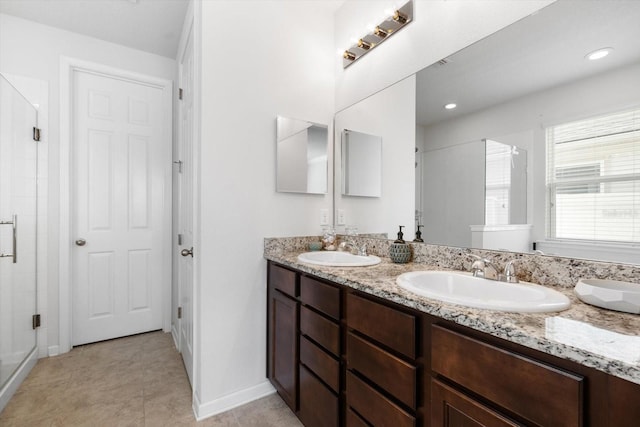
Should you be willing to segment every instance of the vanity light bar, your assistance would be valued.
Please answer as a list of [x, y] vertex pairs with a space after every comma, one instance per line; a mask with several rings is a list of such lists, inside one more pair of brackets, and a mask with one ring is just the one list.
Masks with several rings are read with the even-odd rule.
[[343, 52], [343, 68], [347, 67], [383, 42], [413, 20], [413, 0], [410, 0], [401, 7], [397, 9], [394, 13], [379, 24], [369, 33], [362, 37], [353, 45]]

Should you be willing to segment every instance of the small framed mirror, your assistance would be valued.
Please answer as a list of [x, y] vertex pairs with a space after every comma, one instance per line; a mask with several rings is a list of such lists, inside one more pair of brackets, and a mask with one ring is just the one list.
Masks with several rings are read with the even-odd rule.
[[326, 194], [328, 186], [328, 126], [303, 120], [277, 116], [277, 169], [276, 191], [283, 192], [314, 194]]
[[342, 194], [348, 196], [373, 197], [381, 197], [382, 193], [382, 137], [345, 129], [342, 132], [342, 142], [341, 146], [342, 162]]

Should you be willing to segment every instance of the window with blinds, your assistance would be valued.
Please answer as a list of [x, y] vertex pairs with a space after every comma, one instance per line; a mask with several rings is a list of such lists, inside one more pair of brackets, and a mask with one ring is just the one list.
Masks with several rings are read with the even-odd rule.
[[485, 225], [497, 225], [510, 224], [510, 199], [511, 177], [512, 161], [511, 163], [512, 148], [511, 146], [490, 140], [485, 140]]
[[640, 242], [640, 108], [554, 126], [546, 129], [547, 149], [547, 237], [554, 239], [567, 239], [600, 242]]

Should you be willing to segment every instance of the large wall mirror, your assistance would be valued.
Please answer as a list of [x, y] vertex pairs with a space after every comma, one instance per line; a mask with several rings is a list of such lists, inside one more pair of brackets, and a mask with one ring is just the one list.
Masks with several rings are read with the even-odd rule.
[[[613, 261], [639, 263], [640, 251], [640, 69], [640, 1], [598, 2], [559, 1], [415, 74], [415, 146], [385, 147], [384, 161], [390, 150], [412, 150], [415, 172], [406, 186], [413, 189], [411, 217], [415, 224], [424, 224], [423, 237], [426, 243], [526, 252], [537, 250], [546, 254]], [[358, 228], [361, 233], [391, 230], [399, 224], [379, 218], [381, 222]], [[608, 55], [598, 60], [589, 60], [588, 54], [609, 47]], [[335, 119], [346, 127], [350, 126], [340, 111]], [[359, 217], [351, 220], [358, 225]]]
[[[336, 114], [334, 124], [334, 199], [336, 227], [338, 231], [343, 231], [345, 227], [357, 228], [360, 233], [393, 235], [401, 224], [412, 230], [414, 219], [415, 129], [415, 76], [411, 76]], [[349, 145], [354, 141], [352, 136], [356, 136], [356, 150], [350, 150]]]
[[277, 176], [276, 183], [278, 192], [287, 192], [313, 194], [326, 194], [328, 187], [328, 126], [308, 121], [278, 116], [276, 121], [277, 125]]

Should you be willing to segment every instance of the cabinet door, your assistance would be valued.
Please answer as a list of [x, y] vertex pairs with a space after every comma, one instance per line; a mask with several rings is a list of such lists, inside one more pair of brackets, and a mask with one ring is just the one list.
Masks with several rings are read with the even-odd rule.
[[434, 379], [431, 379], [431, 392], [432, 396], [431, 419], [431, 427], [482, 427], [487, 426], [496, 427], [517, 426], [521, 425], [512, 421], [456, 390]]
[[268, 371], [269, 379], [285, 402], [294, 412], [297, 410], [298, 356], [298, 303], [272, 288], [269, 298], [269, 343], [270, 353]]

